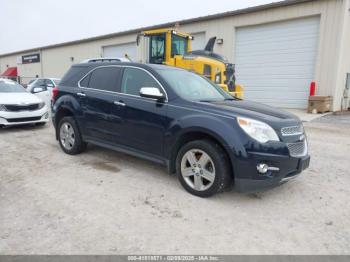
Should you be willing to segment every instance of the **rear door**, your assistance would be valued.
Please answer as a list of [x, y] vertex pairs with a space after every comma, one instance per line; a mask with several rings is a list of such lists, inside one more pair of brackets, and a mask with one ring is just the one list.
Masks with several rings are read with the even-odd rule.
[[166, 123], [167, 102], [159, 102], [152, 99], [140, 97], [140, 89], [143, 87], [155, 87], [164, 93], [164, 92], [159, 83], [148, 71], [140, 68], [127, 67], [124, 68], [121, 86], [121, 96], [119, 101], [123, 108], [123, 117], [124, 121], [123, 128], [123, 143], [128, 146], [133, 148], [150, 154], [154, 156], [162, 156], [163, 152], [163, 142]]
[[115, 143], [121, 141], [120, 131], [121, 129], [121, 114], [120, 107], [113, 102], [120, 100], [120, 98], [117, 92], [119, 89], [121, 73], [121, 68], [117, 66], [103, 66], [95, 69], [83, 79], [80, 82], [81, 91], [80, 98], [82, 108], [86, 134], [90, 138], [105, 143]]

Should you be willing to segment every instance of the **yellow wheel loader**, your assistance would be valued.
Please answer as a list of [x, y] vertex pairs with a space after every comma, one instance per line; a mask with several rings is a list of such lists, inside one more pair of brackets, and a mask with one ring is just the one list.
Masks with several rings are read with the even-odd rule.
[[220, 55], [213, 52], [213, 48], [215, 44], [216, 37], [211, 38], [208, 42], [204, 50], [198, 50], [192, 51], [191, 44], [193, 37], [189, 34], [177, 32], [175, 29], [159, 29], [155, 30], [145, 31], [138, 35], [137, 40], [138, 51], [137, 54], [137, 59], [139, 62], [155, 64], [163, 64], [177, 67], [189, 70], [205, 76], [237, 98], [243, 98], [243, 88], [235, 83], [235, 69], [234, 64], [230, 63]]

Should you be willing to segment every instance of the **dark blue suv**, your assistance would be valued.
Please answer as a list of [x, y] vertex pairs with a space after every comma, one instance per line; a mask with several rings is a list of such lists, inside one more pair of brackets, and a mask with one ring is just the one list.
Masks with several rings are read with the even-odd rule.
[[208, 197], [233, 185], [236, 190], [242, 192], [251, 192], [272, 187], [283, 183], [293, 178], [310, 165], [306, 138], [301, 121], [293, 115], [281, 110], [257, 103], [236, 99], [205, 78], [194, 73], [172, 67], [131, 63], [96, 62], [74, 65], [65, 75], [58, 88], [54, 90], [53, 105], [53, 121], [56, 131], [56, 137], [63, 151], [72, 155], [80, 153], [85, 150], [87, 143], [93, 144], [137, 156], [165, 165], [171, 174], [176, 173], [182, 185], [188, 192], [201, 197]]

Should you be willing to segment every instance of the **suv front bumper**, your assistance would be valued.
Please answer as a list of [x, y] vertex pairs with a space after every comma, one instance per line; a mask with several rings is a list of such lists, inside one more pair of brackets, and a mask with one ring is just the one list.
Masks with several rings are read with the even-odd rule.
[[[249, 193], [263, 191], [275, 187], [295, 178], [304, 170], [308, 168], [310, 163], [310, 156], [306, 155], [298, 158], [295, 157], [265, 154], [255, 153], [249, 153], [249, 157], [244, 159], [236, 159], [234, 169], [234, 187], [235, 191]], [[258, 173], [257, 166], [262, 163], [266, 164], [268, 165], [280, 169], [276, 171], [269, 171], [264, 174]]]

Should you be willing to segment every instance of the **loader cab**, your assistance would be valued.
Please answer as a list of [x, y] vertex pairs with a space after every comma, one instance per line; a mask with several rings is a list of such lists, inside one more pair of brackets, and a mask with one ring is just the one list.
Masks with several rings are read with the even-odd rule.
[[166, 39], [166, 34], [164, 33], [165, 34], [151, 35], [149, 37], [149, 63], [154, 64], [163, 64], [165, 60], [166, 50], [165, 51]]
[[223, 57], [213, 52], [214, 46], [216, 42], [216, 37], [210, 38], [206, 46], [203, 50], [192, 51], [191, 43], [194, 38], [189, 34], [179, 32], [173, 29], [158, 29], [141, 32], [143, 33], [138, 34], [136, 41], [137, 43], [137, 62], [141, 63], [160, 64], [182, 68], [196, 73], [205, 76], [223, 89], [229, 92], [234, 96], [242, 99], [243, 95], [241, 86], [235, 84], [235, 73], [234, 64], [230, 63]]
[[148, 63], [155, 64], [159, 64], [174, 65], [175, 62], [174, 59], [176, 55], [182, 56], [191, 51], [191, 41], [193, 38], [187, 34], [179, 33], [175, 30], [169, 29], [164, 29], [160, 30], [154, 30], [142, 32], [145, 39], [145, 45], [148, 46], [148, 53], [146, 59]]

